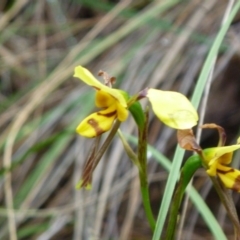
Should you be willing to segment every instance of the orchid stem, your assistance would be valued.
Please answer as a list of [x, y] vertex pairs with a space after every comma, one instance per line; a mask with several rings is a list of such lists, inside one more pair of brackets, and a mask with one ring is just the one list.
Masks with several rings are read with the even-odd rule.
[[[126, 140], [120, 130], [118, 130], [118, 134], [123, 144], [125, 150], [128, 156], [137, 167], [139, 172], [139, 177], [141, 190], [141, 194], [144, 208], [147, 219], [152, 230], [153, 231], [154, 231], [156, 223], [152, 211], [150, 203], [149, 191], [148, 190], [147, 171], [146, 157], [143, 156], [147, 155], [143, 152], [143, 155], [140, 156], [141, 160], [141, 165], [138, 156], [133, 152], [132, 148], [131, 148]], [[145, 149], [144, 147], [142, 150]], [[144, 157], [144, 161], [143, 159]]]
[[[155, 230], [156, 222], [152, 212], [152, 207], [151, 209], [150, 201], [148, 185], [147, 178], [146, 174], [142, 174], [144, 173], [139, 171], [139, 175], [141, 187], [141, 194], [144, 208], [146, 216], [152, 231], [154, 231]], [[145, 176], [145, 177], [142, 176], [146, 175]]]
[[148, 109], [146, 109], [145, 116], [145, 120], [143, 128], [138, 128], [139, 130], [138, 135], [138, 148], [139, 174], [141, 189], [142, 199], [146, 215], [150, 226], [153, 232], [155, 229], [156, 223], [153, 215], [152, 210], [150, 203], [149, 190], [148, 186], [147, 171], [147, 144], [148, 124]]
[[239, 240], [240, 238], [240, 226], [238, 217], [235, 206], [233, 202], [231, 197], [227, 191], [227, 189], [225, 189], [222, 187], [220, 182], [215, 177], [211, 177], [214, 187], [216, 190], [221, 200], [221, 201], [225, 207], [226, 210], [229, 218], [230, 218], [234, 226], [235, 238]]

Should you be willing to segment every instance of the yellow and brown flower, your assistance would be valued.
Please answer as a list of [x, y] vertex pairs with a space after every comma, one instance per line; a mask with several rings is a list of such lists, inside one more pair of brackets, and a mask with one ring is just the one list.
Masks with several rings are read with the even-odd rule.
[[96, 95], [95, 102], [96, 106], [104, 109], [90, 115], [83, 120], [78, 126], [76, 130], [80, 135], [87, 137], [94, 137], [98, 136], [107, 131], [111, 128], [114, 121], [116, 118], [120, 121], [124, 121], [128, 118], [127, 102], [121, 91], [116, 89], [111, 88], [101, 83], [85, 68], [79, 66], [75, 68], [75, 72], [74, 77], [78, 77], [84, 82], [96, 90]]
[[219, 143], [217, 147], [203, 149], [198, 145], [194, 136], [190, 129], [186, 130], [178, 130], [178, 141], [181, 147], [187, 150], [195, 151], [201, 158], [203, 162], [203, 165], [206, 169], [207, 174], [212, 177], [218, 176], [221, 181], [225, 187], [236, 191], [240, 192], [240, 171], [229, 166], [230, 163], [232, 162], [233, 152], [240, 149], [240, 144], [238, 143], [234, 145], [228, 146], [223, 146], [225, 143], [226, 136], [225, 132], [223, 128], [215, 124], [205, 124], [201, 127], [206, 128], [214, 128], [218, 130], [219, 134]]

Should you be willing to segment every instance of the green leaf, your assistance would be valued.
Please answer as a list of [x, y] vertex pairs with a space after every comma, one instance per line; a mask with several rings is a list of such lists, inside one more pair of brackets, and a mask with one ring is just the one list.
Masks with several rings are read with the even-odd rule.
[[141, 104], [137, 101], [130, 105], [129, 110], [135, 121], [139, 128], [142, 130], [144, 129], [145, 117], [145, 115], [142, 108]]

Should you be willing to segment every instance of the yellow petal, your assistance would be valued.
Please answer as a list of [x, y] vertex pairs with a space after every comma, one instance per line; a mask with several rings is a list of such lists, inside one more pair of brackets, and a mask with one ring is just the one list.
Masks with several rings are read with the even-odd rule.
[[116, 103], [117, 115], [118, 120], [122, 122], [126, 120], [128, 116], [128, 110], [120, 104], [118, 103]]
[[209, 167], [207, 171], [206, 171], [208, 175], [212, 176], [216, 176], [217, 172], [217, 169], [218, 163], [219, 162], [215, 161], [214, 162], [213, 161], [211, 165], [208, 165], [208, 167]]
[[147, 95], [151, 103], [154, 112], [161, 121], [170, 127], [178, 129], [189, 129], [196, 125], [198, 120], [198, 115], [196, 111], [188, 99], [183, 95], [177, 92], [168, 91], [164, 91], [153, 89], [149, 89]]
[[117, 112], [115, 108], [112, 107], [105, 110], [100, 111], [92, 114], [83, 120], [78, 126], [76, 130], [78, 134], [79, 134], [85, 137], [89, 137], [89, 138], [98, 136], [107, 131], [111, 128], [114, 121], [117, 116]]
[[99, 91], [97, 91], [96, 94], [95, 103], [97, 107], [104, 108], [109, 107], [111, 105], [115, 104], [115, 102], [117, 102], [115, 98], [114, 98], [108, 93], [101, 90]]
[[210, 164], [211, 164], [211, 161], [216, 161], [214, 160], [219, 159], [220, 162], [224, 164], [228, 164], [231, 162], [232, 158], [232, 153], [238, 149], [240, 149], [240, 145], [233, 145], [229, 146], [221, 147], [217, 147], [205, 149], [203, 150], [205, 158], [204, 160]]
[[113, 110], [111, 110], [112, 112], [115, 108], [117, 112], [117, 117], [119, 121], [124, 121], [126, 120], [128, 116], [128, 112], [127, 108], [123, 107], [119, 102], [110, 95], [108, 93], [101, 91], [97, 91], [96, 98], [96, 105], [99, 107], [109, 107]]
[[110, 88], [98, 81], [87, 69], [82, 67], [83, 66], [77, 66], [75, 69], [74, 77], [77, 77], [81, 79], [82, 81], [98, 90], [101, 90], [113, 96], [119, 103], [125, 107], [127, 107], [127, 103], [126, 100], [121, 92], [122, 91], [120, 91], [116, 89]]
[[240, 192], [240, 171], [229, 167], [225, 166], [219, 164], [217, 168], [217, 173], [219, 177], [223, 183], [225, 187], [236, 191]]
[[232, 146], [218, 147], [215, 152], [215, 157], [219, 157], [227, 153], [233, 152], [239, 149], [240, 149], [240, 145], [230, 145]]
[[216, 169], [219, 164], [223, 164], [226, 165], [231, 163], [232, 159], [232, 157], [233, 153], [231, 152], [229, 153], [227, 153], [223, 155], [218, 158], [215, 158], [211, 159], [211, 160], [208, 164], [209, 170], [207, 171], [209, 175], [214, 176], [216, 176]]
[[203, 160], [208, 166], [209, 170], [208, 168], [207, 173], [211, 176], [216, 176], [216, 169], [219, 164], [227, 165], [231, 163], [232, 159], [233, 151], [234, 151], [240, 148], [240, 145], [231, 145], [233, 146], [219, 147], [204, 149], [203, 152], [204, 159]]

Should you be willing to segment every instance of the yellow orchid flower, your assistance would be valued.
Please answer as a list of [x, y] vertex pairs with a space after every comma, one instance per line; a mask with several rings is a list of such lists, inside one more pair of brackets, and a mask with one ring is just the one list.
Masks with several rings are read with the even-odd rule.
[[127, 102], [123, 95], [121, 91], [116, 89], [111, 88], [99, 82], [87, 69], [82, 67], [83, 66], [79, 66], [75, 68], [74, 77], [80, 78], [84, 82], [90, 86], [91, 86], [97, 91], [95, 101], [96, 106], [100, 108], [105, 108], [98, 112], [92, 114], [83, 120], [78, 126], [76, 130], [80, 135], [87, 137], [94, 137], [98, 136], [107, 131], [111, 128], [114, 121], [116, 118], [120, 121], [124, 121], [128, 118]]
[[180, 93], [171, 91], [165, 91], [153, 89], [149, 88], [147, 92], [147, 96], [152, 105], [153, 110], [157, 117], [165, 124], [170, 127], [177, 129], [187, 129], [191, 128], [197, 124], [198, 119], [198, 115], [196, 111], [190, 102], [185, 96]]
[[236, 191], [240, 191], [240, 171], [236, 169], [232, 168], [228, 166], [231, 162], [232, 160], [233, 152], [239, 149], [240, 149], [240, 145], [238, 144], [236, 145], [235, 145], [219, 147], [204, 149], [203, 152], [203, 160], [205, 164], [207, 164], [207, 172], [209, 176], [218, 176], [226, 187], [232, 189]]
[[236, 145], [226, 146], [222, 146], [225, 144], [226, 136], [225, 132], [223, 128], [215, 124], [204, 124], [201, 128], [210, 128], [217, 129], [219, 133], [219, 142], [218, 147], [207, 148], [202, 150], [200, 146], [198, 145], [194, 136], [190, 129], [186, 130], [178, 130], [178, 141], [181, 147], [187, 150], [195, 151], [201, 158], [203, 162], [203, 165], [206, 169], [207, 174], [212, 177], [218, 176], [226, 188], [228, 188], [240, 192], [240, 171], [236, 169], [227, 166], [232, 162], [233, 152], [240, 149], [239, 140]]

